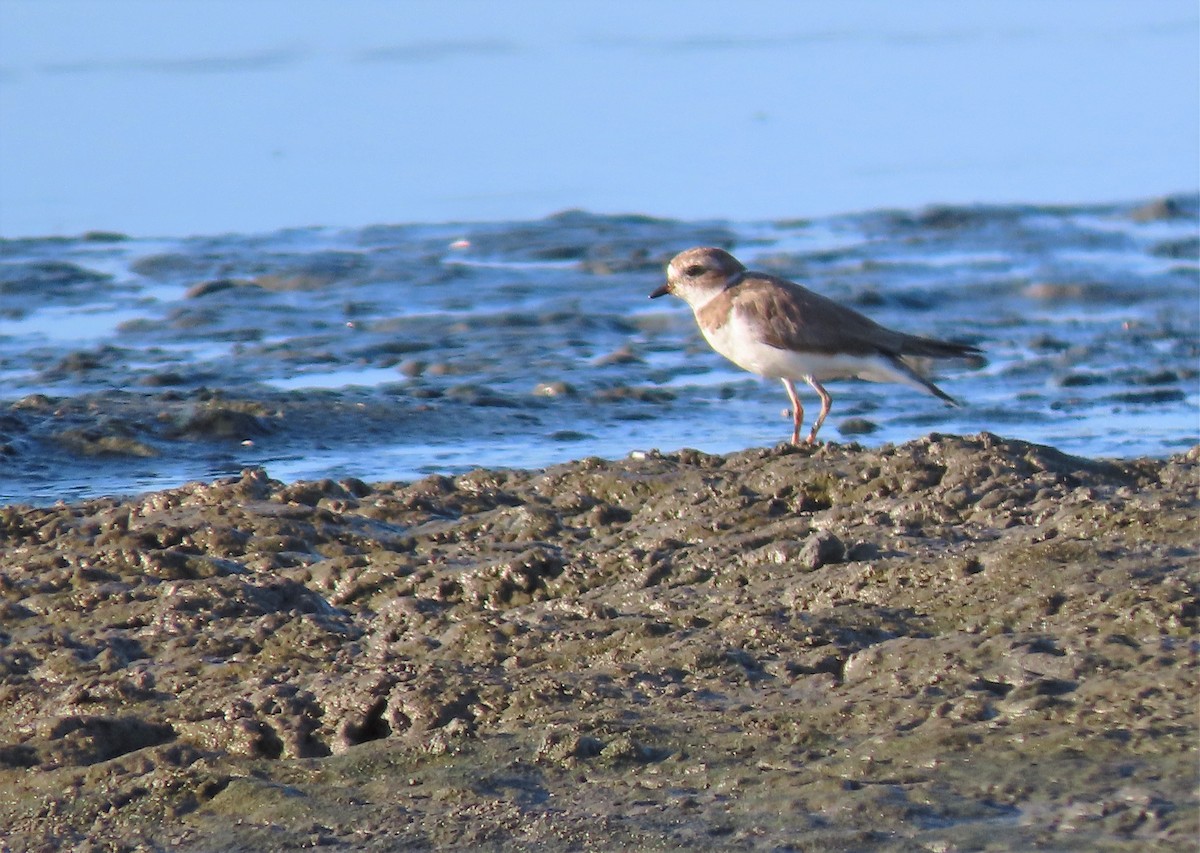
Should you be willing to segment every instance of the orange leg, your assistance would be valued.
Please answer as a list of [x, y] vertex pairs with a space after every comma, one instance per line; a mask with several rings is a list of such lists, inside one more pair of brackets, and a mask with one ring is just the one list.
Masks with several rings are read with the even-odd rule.
[[807, 439], [807, 443], [811, 445], [815, 443], [817, 433], [829, 413], [831, 405], [831, 398], [823, 386], [813, 376], [805, 376], [804, 379], [817, 393], [821, 400], [821, 410]]
[[800, 445], [799, 433], [803, 418], [804, 411], [792, 380], [783, 377], [782, 382], [789, 396], [792, 406], [792, 415], [794, 427], [791, 439], [793, 445]]

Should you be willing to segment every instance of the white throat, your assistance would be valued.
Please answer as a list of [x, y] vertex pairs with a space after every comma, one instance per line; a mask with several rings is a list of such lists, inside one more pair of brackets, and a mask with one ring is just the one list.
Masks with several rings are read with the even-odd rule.
[[686, 293], [685, 300], [694, 312], [698, 312], [714, 299], [721, 295], [724, 291], [740, 283], [744, 277], [745, 273], [739, 272], [730, 277], [723, 287], [709, 289], [689, 288]]

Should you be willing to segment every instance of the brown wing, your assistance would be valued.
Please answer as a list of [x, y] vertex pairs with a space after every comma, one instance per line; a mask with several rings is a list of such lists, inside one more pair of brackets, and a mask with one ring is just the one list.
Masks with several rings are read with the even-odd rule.
[[784, 279], [751, 272], [729, 292], [735, 309], [766, 329], [765, 341], [772, 346], [784, 349], [803, 349], [824, 353], [845, 353], [855, 355], [883, 354], [888, 356], [913, 355], [936, 357], [959, 357], [980, 352], [976, 347], [905, 334], [883, 327], [858, 312]]
[[734, 309], [763, 328], [765, 341], [772, 346], [783, 349], [801, 349], [825, 353], [837, 352], [858, 355], [899, 352], [905, 336], [882, 327], [860, 313], [785, 280], [752, 272], [731, 290]]

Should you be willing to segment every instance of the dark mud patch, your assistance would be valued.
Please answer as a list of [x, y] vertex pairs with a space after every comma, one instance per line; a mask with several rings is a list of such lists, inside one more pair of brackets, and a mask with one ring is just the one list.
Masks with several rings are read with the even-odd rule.
[[233, 478], [118, 500], [0, 509], [0, 819], [12, 850], [101, 844], [106, 849], [240, 850], [325, 845], [377, 850], [443, 847], [842, 849], [1177, 849], [1192, 842], [1197, 810], [1197, 450], [1165, 460], [1093, 461], [985, 434], [968, 438], [934, 436], [899, 447], [754, 450], [722, 457], [689, 451], [609, 462], [591, 458], [541, 471], [481, 470], [396, 485], [347, 479], [282, 484], [255, 468]]

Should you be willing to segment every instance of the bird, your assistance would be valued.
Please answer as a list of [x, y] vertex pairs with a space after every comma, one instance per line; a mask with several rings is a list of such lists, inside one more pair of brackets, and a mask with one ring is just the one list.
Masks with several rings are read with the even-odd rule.
[[860, 313], [784, 278], [749, 270], [729, 252], [716, 247], [695, 247], [676, 254], [666, 267], [666, 282], [649, 295], [651, 299], [671, 294], [687, 302], [707, 343], [717, 352], [741, 368], [762, 377], [781, 380], [790, 400], [793, 425], [791, 443], [799, 446], [804, 410], [794, 383], [801, 379], [816, 391], [822, 406], [805, 442], [812, 446], [830, 410], [832, 398], [821, 383], [828, 380], [853, 377], [880, 382], [897, 382], [938, 397], [952, 407], [960, 403], [915, 371], [904, 357], [957, 358], [980, 356], [983, 352], [975, 346], [907, 334], [883, 327]]

